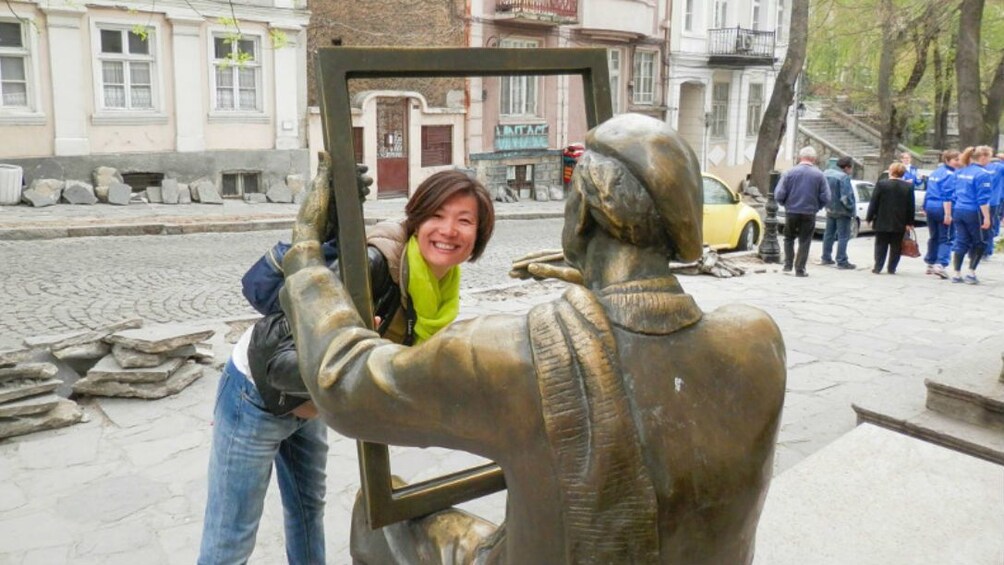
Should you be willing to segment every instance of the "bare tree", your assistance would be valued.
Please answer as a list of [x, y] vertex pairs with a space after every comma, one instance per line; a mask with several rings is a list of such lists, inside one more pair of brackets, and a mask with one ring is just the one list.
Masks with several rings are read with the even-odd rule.
[[775, 81], [769, 102], [764, 112], [758, 134], [757, 143], [751, 170], [751, 184], [765, 190], [768, 185], [769, 172], [774, 167], [785, 130], [787, 113], [794, 99], [796, 84], [805, 60], [807, 41], [809, 6], [809, 0], [793, 0], [788, 36], [789, 40], [787, 54]]

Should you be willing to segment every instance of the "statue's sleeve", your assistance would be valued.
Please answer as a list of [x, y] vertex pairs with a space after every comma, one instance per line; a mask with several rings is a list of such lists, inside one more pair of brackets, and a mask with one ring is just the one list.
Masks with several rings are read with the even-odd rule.
[[290, 322], [299, 355], [301, 374], [328, 426], [350, 437], [381, 443], [416, 446], [436, 445], [470, 451], [489, 456], [503, 434], [498, 423], [510, 419], [513, 406], [525, 403], [526, 395], [519, 392], [533, 373], [525, 316], [487, 316], [453, 324], [418, 346], [405, 347], [380, 338], [378, 334], [364, 327], [340, 281], [325, 267], [308, 267], [288, 277], [282, 295], [282, 303]]

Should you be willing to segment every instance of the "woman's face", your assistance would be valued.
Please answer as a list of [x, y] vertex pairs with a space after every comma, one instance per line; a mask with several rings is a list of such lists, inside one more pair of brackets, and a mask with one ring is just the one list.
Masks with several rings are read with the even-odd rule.
[[477, 199], [471, 194], [458, 194], [448, 200], [429, 218], [419, 225], [416, 234], [420, 252], [434, 275], [439, 279], [451, 268], [467, 260], [472, 254], [477, 237], [478, 219]]

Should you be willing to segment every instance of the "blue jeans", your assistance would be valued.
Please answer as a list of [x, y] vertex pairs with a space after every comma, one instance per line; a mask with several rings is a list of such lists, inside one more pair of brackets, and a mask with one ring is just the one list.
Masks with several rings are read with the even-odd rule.
[[944, 225], [944, 208], [940, 205], [936, 208], [925, 209], [929, 234], [926, 254], [923, 259], [928, 266], [938, 264], [944, 267], [948, 267], [951, 250], [951, 225]]
[[266, 410], [255, 385], [228, 361], [220, 380], [214, 412], [214, 428], [208, 475], [208, 495], [199, 560], [199, 565], [246, 563], [254, 548], [256, 535], [274, 462], [283, 505], [287, 560], [292, 564], [324, 564], [325, 546], [323, 525], [324, 497], [326, 488], [327, 428], [321, 419], [305, 420], [292, 415], [274, 416]]
[[823, 237], [822, 261], [828, 262], [833, 260], [832, 253], [833, 243], [837, 240], [836, 263], [841, 265], [848, 263], [848, 257], [846, 252], [848, 243], [850, 236], [852, 218], [848, 216], [838, 217], [832, 217], [827, 215], [826, 226]]

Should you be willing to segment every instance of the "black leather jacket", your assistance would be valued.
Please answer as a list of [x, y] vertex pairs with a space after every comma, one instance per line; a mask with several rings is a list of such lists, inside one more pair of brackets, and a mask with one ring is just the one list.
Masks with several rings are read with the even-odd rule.
[[[300, 376], [296, 350], [289, 324], [283, 311], [263, 317], [255, 324], [248, 349], [248, 358], [252, 378], [269, 412], [278, 416], [285, 415], [311, 398]], [[372, 294], [374, 302], [374, 314], [382, 320], [378, 331], [382, 336], [390, 325], [397, 311], [402, 305], [402, 291], [400, 286], [393, 281], [387, 259], [376, 247], [368, 246], [368, 255]], [[415, 315], [412, 308], [405, 307], [406, 331], [404, 345], [412, 345]], [[335, 261], [330, 268], [340, 277], [340, 262]]]

